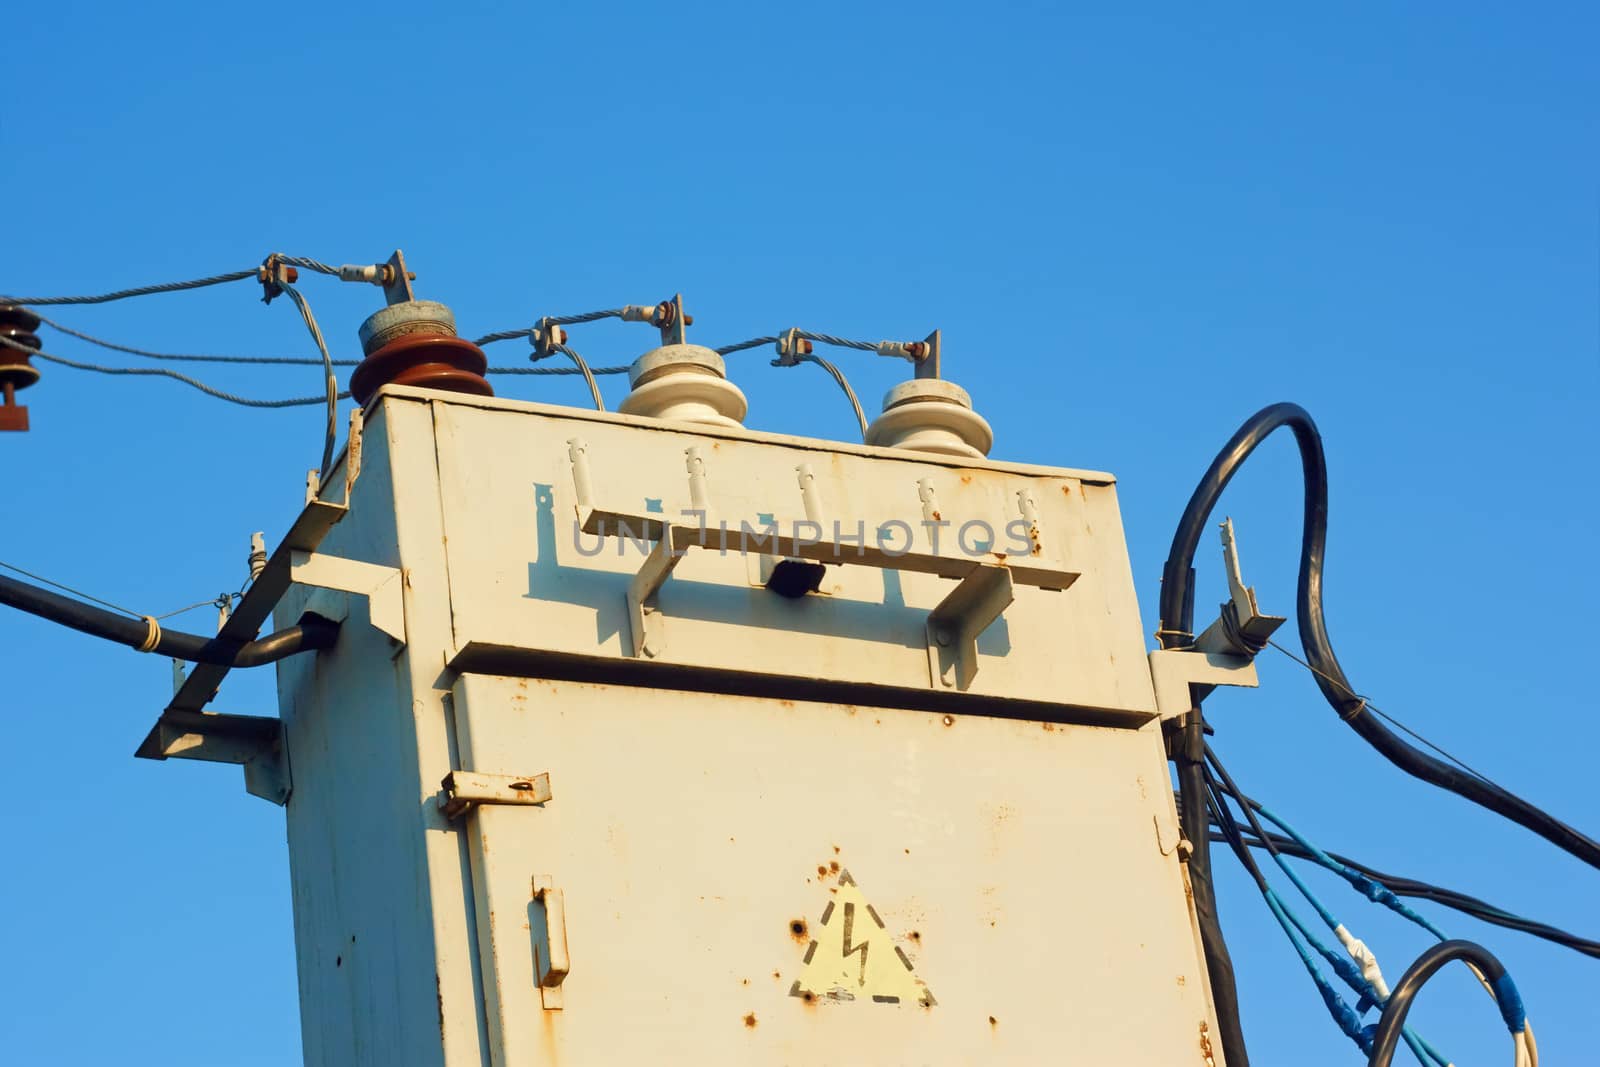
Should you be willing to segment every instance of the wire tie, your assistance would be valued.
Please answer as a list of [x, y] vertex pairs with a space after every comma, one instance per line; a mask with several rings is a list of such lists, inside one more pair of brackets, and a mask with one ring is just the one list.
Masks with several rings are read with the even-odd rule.
[[141, 644], [135, 647], [137, 652], [144, 653], [150, 653], [155, 651], [160, 642], [162, 635], [162, 629], [157, 619], [153, 616], [146, 615], [141, 617], [147, 628], [147, 633]]
[[1348, 712], [1340, 712], [1340, 718], [1347, 722], [1352, 720], [1367, 709], [1367, 700], [1364, 698], [1358, 698], [1359, 702]]

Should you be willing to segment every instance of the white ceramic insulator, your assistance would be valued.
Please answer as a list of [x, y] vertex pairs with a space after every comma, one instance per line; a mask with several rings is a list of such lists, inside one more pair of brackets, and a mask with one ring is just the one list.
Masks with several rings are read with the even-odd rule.
[[632, 390], [618, 408], [623, 413], [659, 419], [732, 427], [740, 427], [748, 406], [745, 396], [737, 386], [726, 380], [724, 361], [713, 350], [695, 345], [681, 344], [662, 346], [643, 355], [630, 368], [629, 374]]
[[970, 396], [958, 386], [940, 379], [915, 379], [897, 385], [885, 395], [883, 412], [869, 426], [866, 438], [867, 444], [978, 459], [986, 457], [993, 442], [993, 432], [986, 420], [972, 410]]

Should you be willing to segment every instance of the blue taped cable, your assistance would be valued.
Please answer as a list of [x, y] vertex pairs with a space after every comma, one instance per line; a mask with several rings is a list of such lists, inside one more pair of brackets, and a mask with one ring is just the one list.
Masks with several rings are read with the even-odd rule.
[[1503, 1018], [1510, 1032], [1514, 1035], [1524, 1032], [1526, 1028], [1526, 1016], [1524, 1006], [1519, 992], [1509, 973], [1506, 972], [1489, 981], [1494, 993]]
[[1291, 826], [1264, 806], [1252, 803], [1254, 809], [1271, 822], [1314, 857], [1317, 863], [1342, 877], [1371, 901], [1382, 904], [1426, 930], [1442, 941], [1448, 937], [1431, 922], [1408, 906], [1387, 888], [1357, 871], [1335, 860], [1302, 836]]

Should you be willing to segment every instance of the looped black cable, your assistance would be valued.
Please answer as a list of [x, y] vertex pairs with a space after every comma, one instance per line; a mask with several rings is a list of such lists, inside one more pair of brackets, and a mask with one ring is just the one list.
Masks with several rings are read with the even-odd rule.
[[1432, 757], [1409, 744], [1365, 711], [1365, 701], [1351, 685], [1335, 655], [1327, 631], [1322, 601], [1322, 585], [1328, 509], [1328, 490], [1325, 459], [1320, 435], [1310, 415], [1296, 404], [1279, 403], [1257, 412], [1240, 427], [1209, 467], [1187, 505], [1169, 551], [1160, 603], [1163, 626], [1188, 631], [1193, 627], [1193, 558], [1205, 523], [1228, 482], [1257, 446], [1276, 429], [1287, 426], [1293, 433], [1301, 455], [1304, 484], [1304, 514], [1297, 598], [1297, 622], [1307, 661], [1327, 702], [1360, 736], [1403, 771], [1459, 795], [1519, 823], [1592, 866], [1600, 868], [1600, 843], [1499, 785]]

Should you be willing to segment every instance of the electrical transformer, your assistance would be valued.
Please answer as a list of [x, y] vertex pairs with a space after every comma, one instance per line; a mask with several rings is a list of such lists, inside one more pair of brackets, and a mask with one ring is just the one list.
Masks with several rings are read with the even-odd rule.
[[343, 459], [312, 486], [303, 512], [228, 625], [252, 636], [270, 609], [283, 627], [311, 613], [343, 624], [335, 647], [278, 662], [279, 718], [261, 719], [205, 711], [223, 671], [197, 666], [140, 753], [242, 762], [249, 790], [286, 806], [305, 1061], [312, 1065], [780, 1064], [1221, 1063], [1162, 736], [1161, 717], [1111, 475], [987, 460], [988, 429], [959, 388], [932, 377], [897, 386], [861, 446], [746, 430], [743, 399], [712, 352], [677, 342], [642, 357], [620, 414], [390, 383], [365, 398]]

